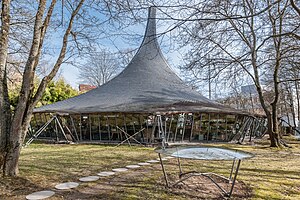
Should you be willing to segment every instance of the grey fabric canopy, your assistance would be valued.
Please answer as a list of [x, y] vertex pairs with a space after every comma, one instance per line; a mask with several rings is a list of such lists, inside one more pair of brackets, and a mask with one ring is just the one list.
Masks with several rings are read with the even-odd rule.
[[117, 112], [140, 113], [159, 113], [182, 112], [202, 112], [231, 113], [242, 114], [241, 112], [208, 99], [184, 83], [171, 69], [163, 56], [156, 38], [156, 23], [155, 18], [156, 14], [155, 7], [150, 7], [147, 26], [142, 44], [136, 54], [126, 68], [117, 76], [105, 84], [95, 89], [88, 92], [69, 99], [35, 109], [34, 112], [69, 113], [100, 113]]

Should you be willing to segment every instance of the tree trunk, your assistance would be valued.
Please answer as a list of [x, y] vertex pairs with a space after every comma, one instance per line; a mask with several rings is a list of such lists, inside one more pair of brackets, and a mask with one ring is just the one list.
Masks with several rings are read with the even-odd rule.
[[17, 176], [19, 171], [18, 166], [20, 153], [32, 116], [32, 112], [42, 95], [48, 83], [53, 79], [61, 65], [66, 54], [68, 40], [68, 36], [70, 35], [74, 19], [83, 4], [84, 0], [81, 0], [73, 11], [67, 28], [63, 38], [63, 44], [58, 58], [54, 66], [49, 75], [43, 78], [34, 96], [33, 93], [33, 82], [35, 74], [35, 70], [39, 59], [44, 37], [49, 23], [56, 0], [53, 0], [43, 24], [43, 17], [46, 5], [46, 0], [41, 0], [39, 3], [39, 7], [36, 15], [33, 38], [33, 42], [31, 47], [29, 56], [24, 70], [22, 86], [18, 103], [11, 124], [11, 131], [6, 131], [7, 135], [6, 140], [6, 153], [4, 157], [3, 171], [3, 175], [13, 176]]
[[268, 113], [267, 114], [267, 134], [269, 135], [270, 139], [270, 147], [278, 147], [279, 145], [279, 138], [277, 134], [277, 137], [275, 133], [274, 135], [273, 127], [274, 123], [273, 125], [273, 119], [272, 114]]
[[[11, 132], [11, 136], [9, 140], [8, 147], [8, 151], [6, 155], [6, 161], [5, 166], [3, 170], [4, 175], [7, 176], [17, 176], [19, 171], [18, 166], [19, 157], [22, 146], [22, 145], [19, 139], [17, 140], [13, 138], [11, 138], [12, 137], [14, 136], [18, 136], [19, 132], [12, 132], [16, 130], [12, 130]], [[12, 129], [14, 129], [13, 127]]]
[[1, 14], [1, 18], [0, 53], [0, 169], [4, 170], [6, 154], [7, 150], [7, 142], [8, 134], [10, 130], [11, 118], [10, 106], [9, 102], [7, 86], [6, 69], [7, 54], [8, 42], [8, 37], [10, 25], [10, 0], [2, 0]]
[[280, 138], [280, 134], [278, 130], [278, 126], [277, 111], [277, 105], [272, 104], [272, 130], [273, 140], [271, 140], [271, 145], [269, 146], [274, 147], [281, 147]]
[[[32, 116], [32, 114], [28, 113], [27, 112], [26, 117], [27, 120], [23, 122], [21, 126], [12, 126], [11, 129], [8, 145], [8, 150], [6, 158], [6, 163], [4, 171], [4, 175], [11, 176], [17, 176], [19, 172], [18, 165], [19, 158], [22, 147], [30, 122], [30, 120]], [[22, 117], [15, 117], [14, 120], [23, 120]]]

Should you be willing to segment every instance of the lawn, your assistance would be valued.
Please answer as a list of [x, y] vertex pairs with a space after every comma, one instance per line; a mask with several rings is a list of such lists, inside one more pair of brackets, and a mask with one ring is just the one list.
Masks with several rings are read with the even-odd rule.
[[[154, 164], [114, 175], [114, 176], [102, 178], [95, 182], [83, 183], [77, 188], [65, 191], [60, 191], [53, 189], [56, 184], [69, 181], [78, 181], [78, 178], [85, 176], [94, 175], [102, 171], [109, 171], [113, 168], [122, 167], [144, 161], [157, 158], [154, 148], [137, 146], [121, 146], [117, 147], [113, 146], [97, 145], [70, 145], [62, 144], [58, 145], [44, 144], [32, 144], [28, 147], [23, 149], [20, 158], [20, 175], [18, 179], [0, 178], [0, 199], [24, 199], [27, 194], [38, 191], [48, 189], [56, 191], [55, 195], [48, 199], [197, 199], [201, 198], [201, 193], [196, 196], [195, 193], [181, 190], [169, 190], [165, 189], [160, 164]], [[238, 178], [239, 183], [243, 183], [248, 189], [247, 191], [251, 197], [247, 198], [256, 200], [261, 199], [300, 199], [300, 142], [289, 138], [289, 143], [293, 148], [277, 149], [269, 148], [266, 141], [260, 141], [253, 145], [219, 144], [217, 145], [252, 152], [256, 156], [253, 158], [242, 162]], [[229, 175], [231, 162], [225, 161], [203, 162], [183, 160], [183, 168], [200, 171], [212, 171], [227, 176]], [[165, 162], [171, 179], [176, 171], [176, 158]], [[238, 195], [234, 193], [231, 199], [241, 199]]]

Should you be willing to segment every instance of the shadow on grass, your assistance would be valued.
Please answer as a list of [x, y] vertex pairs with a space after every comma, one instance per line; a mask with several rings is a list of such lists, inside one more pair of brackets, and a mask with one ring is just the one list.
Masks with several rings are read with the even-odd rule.
[[21, 177], [7, 178], [9, 177], [1, 177], [0, 180], [0, 198], [1, 200], [10, 199], [8, 200], [15, 199], [25, 199], [24, 190], [28, 194], [46, 189], [46, 188], [38, 186], [40, 185], [35, 184], [29, 180]]

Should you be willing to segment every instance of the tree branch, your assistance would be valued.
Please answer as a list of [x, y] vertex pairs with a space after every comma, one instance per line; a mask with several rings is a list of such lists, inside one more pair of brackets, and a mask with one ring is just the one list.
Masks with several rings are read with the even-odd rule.
[[290, 0], [291, 5], [298, 14], [300, 17], [300, 8], [295, 4], [294, 0]]
[[77, 15], [85, 0], [80, 0], [80, 1], [76, 8], [72, 13], [68, 26], [68, 27], [65, 32], [63, 39], [63, 45], [62, 45], [60, 53], [56, 62], [53, 68], [49, 74], [43, 78], [40, 84], [34, 97], [33, 96], [33, 101], [31, 106], [34, 107], [37, 103], [41, 97], [47, 85], [53, 78], [56, 74], [60, 67], [65, 57], [68, 44], [68, 38], [71, 32], [74, 20], [76, 15]]

